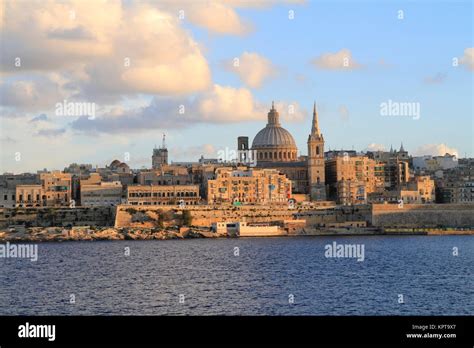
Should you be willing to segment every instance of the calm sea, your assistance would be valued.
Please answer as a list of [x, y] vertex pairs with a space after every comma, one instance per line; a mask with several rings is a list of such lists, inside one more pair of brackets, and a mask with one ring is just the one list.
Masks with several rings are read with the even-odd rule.
[[[0, 315], [280, 315], [474, 315], [474, 238], [470, 236], [371, 236], [367, 237], [330, 237], [207, 239], [155, 241], [124, 241], [43, 243], [39, 245], [37, 263], [24, 259], [0, 259]], [[364, 261], [359, 262], [354, 258], [325, 258], [325, 246], [334, 242], [341, 244], [357, 244], [364, 247]], [[126, 248], [130, 250], [130, 256], [125, 256]], [[458, 256], [452, 255], [457, 248]]]

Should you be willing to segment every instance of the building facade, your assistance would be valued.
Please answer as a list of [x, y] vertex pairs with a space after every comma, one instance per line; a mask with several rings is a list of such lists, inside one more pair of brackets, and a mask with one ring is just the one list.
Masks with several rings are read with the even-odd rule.
[[291, 197], [291, 182], [285, 175], [274, 169], [250, 169], [242, 168], [238, 169], [228, 168], [216, 168], [216, 178], [212, 180], [208, 180], [208, 192], [207, 196], [209, 204], [229, 203], [238, 204], [288, 204], [288, 201]]
[[200, 202], [199, 185], [128, 185], [126, 193], [126, 203], [133, 205], [195, 205]]
[[72, 195], [72, 191], [71, 180], [72, 182], [71, 174], [67, 173], [63, 173], [59, 171], [51, 171], [53, 172], [40, 173], [40, 178], [46, 199], [47, 203], [45, 204], [48, 206], [69, 206], [71, 203]]
[[114, 206], [118, 205], [122, 203], [122, 195], [123, 189], [122, 184], [118, 181], [113, 182], [101, 182], [94, 184], [85, 184], [81, 185], [81, 197], [80, 201], [82, 206]]
[[44, 189], [42, 185], [17, 185], [15, 192], [16, 201], [15, 203], [15, 207], [20, 207], [24, 208], [27, 207], [41, 207], [46, 206], [51, 203], [51, 199], [47, 199], [46, 191]]
[[360, 204], [367, 202], [367, 195], [375, 191], [376, 187], [375, 166], [375, 160], [363, 155], [359, 155], [354, 152], [349, 153], [344, 150], [339, 152], [332, 152], [326, 159], [326, 164], [325, 168], [326, 176], [326, 182], [328, 186], [329, 198], [336, 201], [339, 204]]

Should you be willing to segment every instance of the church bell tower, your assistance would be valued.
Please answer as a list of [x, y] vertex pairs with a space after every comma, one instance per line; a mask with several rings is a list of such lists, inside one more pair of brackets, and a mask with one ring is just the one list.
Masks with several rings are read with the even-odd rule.
[[310, 197], [312, 201], [322, 201], [326, 200], [325, 175], [324, 150], [324, 139], [322, 134], [319, 129], [318, 116], [316, 108], [316, 103], [314, 103], [312, 125], [312, 129], [307, 141], [308, 151], [308, 181]]

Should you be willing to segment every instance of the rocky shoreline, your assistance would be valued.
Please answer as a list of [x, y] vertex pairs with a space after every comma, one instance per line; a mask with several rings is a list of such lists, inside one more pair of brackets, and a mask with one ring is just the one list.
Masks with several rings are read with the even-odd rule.
[[[0, 242], [50, 242], [73, 241], [94, 241], [117, 240], [159, 240], [182, 239], [205, 238], [219, 238], [230, 237], [225, 234], [214, 233], [207, 228], [199, 227], [164, 228], [166, 229], [127, 227], [120, 228], [110, 227], [100, 227], [79, 226], [71, 228], [59, 227], [34, 227], [26, 228], [22, 227], [10, 228], [4, 230], [0, 230]], [[426, 228], [428, 229], [394, 229], [354, 228], [350, 229], [342, 228], [322, 229], [318, 228], [314, 229], [307, 228], [302, 231], [290, 235], [282, 233], [282, 236], [347, 236], [394, 235], [474, 235], [474, 230], [470, 229], [466, 230], [455, 229], [445, 230]]]
[[214, 238], [223, 236], [198, 228], [165, 229], [141, 228], [125, 228], [103, 227], [97, 228], [86, 226], [68, 228], [60, 227], [34, 227], [23, 229], [17, 229], [11, 228], [7, 230], [0, 230], [0, 241], [19, 242], [39, 242], [78, 241], [122, 240], [159, 240], [180, 239], [203, 238]]

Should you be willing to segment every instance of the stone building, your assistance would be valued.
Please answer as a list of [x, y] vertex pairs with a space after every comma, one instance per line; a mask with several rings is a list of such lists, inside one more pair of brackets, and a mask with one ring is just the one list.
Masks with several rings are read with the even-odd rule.
[[123, 189], [122, 184], [118, 181], [113, 182], [101, 182], [94, 184], [81, 184], [80, 193], [81, 191], [81, 196], [80, 200], [81, 206], [114, 206], [118, 205], [122, 203], [122, 193]]
[[162, 164], [158, 169], [141, 171], [137, 175], [137, 183], [141, 185], [184, 185], [193, 184], [193, 179], [191, 174], [189, 168], [184, 166], [174, 165], [170, 165]]
[[44, 192], [45, 197], [46, 195], [47, 206], [69, 206], [71, 203], [72, 195], [72, 191], [71, 180], [72, 182], [71, 174], [67, 173], [63, 173], [60, 171], [54, 171], [50, 172], [46, 172], [40, 173], [40, 178]]
[[370, 151], [366, 153], [368, 157], [375, 160], [377, 169], [377, 178], [381, 180], [383, 179], [385, 190], [397, 190], [408, 183], [410, 179], [410, 165], [411, 159], [401, 143], [400, 149], [397, 151], [392, 148], [388, 151]]
[[439, 203], [474, 203], [474, 159], [470, 158], [466, 158], [462, 159], [459, 159], [457, 167], [451, 168], [444, 171], [442, 177], [436, 180], [436, 201]]
[[289, 198], [291, 198], [291, 182], [285, 175], [274, 169], [248, 169], [243, 167], [235, 169], [228, 167], [216, 168], [216, 178], [212, 180], [208, 180], [208, 192], [207, 196], [209, 204], [230, 203], [239, 205], [243, 203], [246, 204], [287, 204]]
[[413, 165], [413, 169], [417, 172], [421, 172], [421, 173], [425, 172], [429, 173], [434, 172], [438, 170], [445, 170], [457, 167], [458, 165], [458, 160], [456, 156], [447, 153], [443, 156], [431, 156], [429, 155], [425, 156], [413, 157], [412, 161]]
[[52, 205], [51, 197], [48, 201], [48, 197], [42, 185], [36, 185], [17, 185], [15, 191], [16, 202], [15, 203], [15, 207], [40, 207], [50, 205]]
[[418, 194], [418, 200], [422, 203], [435, 203], [435, 182], [428, 176], [416, 176], [411, 179], [406, 186], [407, 190], [416, 191]]
[[325, 170], [326, 174], [326, 182], [328, 186], [329, 197], [340, 204], [357, 204], [366, 202], [368, 194], [374, 192], [376, 188], [375, 165], [375, 160], [363, 155], [359, 155], [354, 152], [349, 153], [345, 151], [333, 152], [327, 154]]
[[16, 189], [17, 185], [40, 185], [41, 183], [40, 179], [38, 174], [25, 173], [21, 174], [14, 174], [6, 173], [1, 175], [0, 176], [0, 207], [7, 208], [12, 208], [17, 206]]
[[178, 205], [182, 204], [187, 205], [194, 205], [198, 204], [200, 200], [199, 191], [199, 185], [128, 185], [126, 193], [127, 204], [136, 205]]

